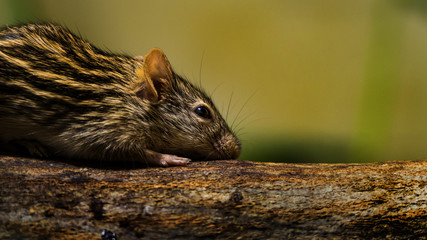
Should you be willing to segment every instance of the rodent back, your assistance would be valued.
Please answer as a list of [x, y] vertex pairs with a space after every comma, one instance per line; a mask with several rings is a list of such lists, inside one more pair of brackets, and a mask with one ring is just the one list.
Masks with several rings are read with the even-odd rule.
[[16, 106], [16, 97], [26, 101], [32, 107], [25, 112], [27, 116], [33, 116], [33, 120], [41, 124], [46, 123], [49, 119], [42, 118], [53, 115], [56, 120], [62, 115], [62, 119], [72, 113], [82, 115], [89, 112], [105, 112], [110, 105], [105, 101], [110, 97], [119, 97], [126, 94], [124, 87], [134, 73], [135, 61], [128, 57], [106, 54], [93, 46], [70, 33], [61, 27], [52, 25], [29, 25], [4, 30], [0, 34], [0, 76], [2, 97], [0, 99], [8, 104], [2, 104], [2, 108], [9, 107], [11, 111], [15, 110], [22, 114], [22, 105]]
[[[105, 53], [59, 26], [49, 25], [28, 25], [5, 29], [0, 34], [0, 120], [3, 124], [16, 126], [23, 125], [30, 125], [35, 131], [44, 132], [44, 135], [59, 135], [68, 141], [75, 139], [87, 145], [114, 137], [114, 133], [125, 130], [132, 131], [132, 125], [139, 117], [144, 116], [144, 105], [138, 104], [137, 99], [129, 94], [129, 86], [135, 77], [135, 68], [141, 64], [133, 58]], [[133, 114], [134, 108], [130, 107], [134, 102], [139, 108], [139, 114]], [[138, 121], [138, 132], [145, 122]], [[125, 131], [120, 133], [122, 138], [126, 135]], [[129, 129], [124, 129], [124, 124]]]

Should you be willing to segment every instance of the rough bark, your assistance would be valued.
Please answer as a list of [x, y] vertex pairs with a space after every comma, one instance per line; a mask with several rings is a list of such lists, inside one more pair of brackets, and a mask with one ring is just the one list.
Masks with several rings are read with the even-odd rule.
[[110, 231], [104, 239], [111, 239], [113, 232], [119, 240], [144, 239], [311, 239], [334, 238], [338, 239], [379, 238], [405, 239], [410, 238], [426, 238], [427, 234], [427, 161], [409, 161], [366, 164], [295, 164], [257, 163], [245, 161], [226, 161], [194, 162], [186, 167], [113, 169], [90, 167], [54, 161], [48, 161], [18, 157], [2, 156], [0, 160], [0, 239], [101, 239], [102, 229]]

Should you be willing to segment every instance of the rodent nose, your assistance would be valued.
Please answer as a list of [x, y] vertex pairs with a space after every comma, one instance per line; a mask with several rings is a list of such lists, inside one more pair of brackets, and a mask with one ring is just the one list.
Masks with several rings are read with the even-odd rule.
[[216, 147], [222, 156], [222, 158], [231, 159], [237, 159], [239, 156], [241, 152], [241, 143], [233, 134], [229, 133], [224, 136], [217, 142]]
[[235, 137], [234, 136], [236, 143], [233, 150], [231, 152], [230, 156], [232, 159], [236, 159], [240, 156], [241, 150], [241, 144], [240, 140]]

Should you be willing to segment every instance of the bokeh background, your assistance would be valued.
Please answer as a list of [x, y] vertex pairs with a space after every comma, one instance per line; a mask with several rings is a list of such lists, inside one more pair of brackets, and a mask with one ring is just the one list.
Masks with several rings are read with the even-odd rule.
[[209, 1], [187, 0], [174, 1], [114, 0], [0, 0], [0, 25], [51, 21], [64, 25], [99, 47], [113, 52], [131, 55], [145, 55], [152, 47], [159, 47], [164, 50], [176, 71], [194, 82], [201, 82], [240, 137], [243, 143], [242, 159], [259, 161], [302, 162], [362, 162], [427, 158], [427, 0], [361, 0], [353, 1], [331, 0], [316, 1], [312, 0], [230, 0]]

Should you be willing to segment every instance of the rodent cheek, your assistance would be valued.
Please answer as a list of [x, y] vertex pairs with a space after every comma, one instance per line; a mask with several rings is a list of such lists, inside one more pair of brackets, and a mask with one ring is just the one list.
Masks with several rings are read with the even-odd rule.
[[197, 120], [199, 121], [202, 127], [206, 128], [211, 126], [212, 124], [213, 123], [209, 120], [203, 119], [199, 120], [201, 119]]

